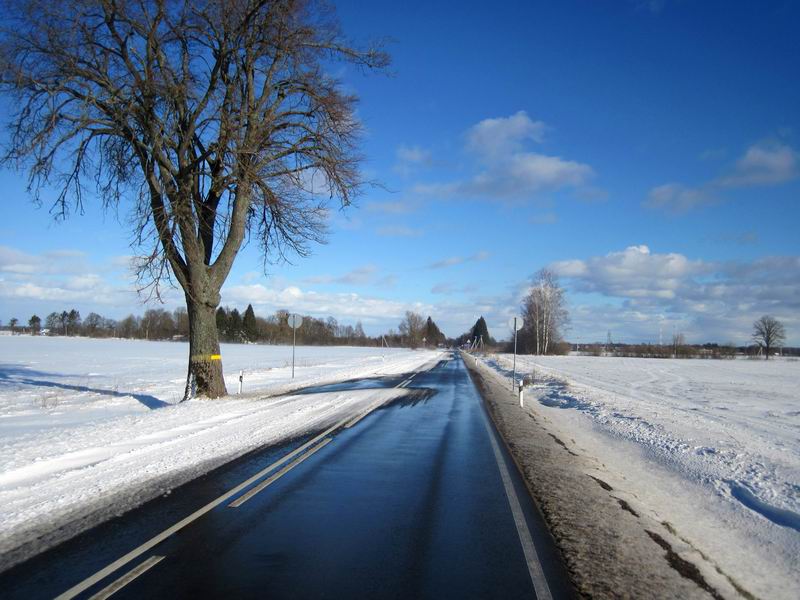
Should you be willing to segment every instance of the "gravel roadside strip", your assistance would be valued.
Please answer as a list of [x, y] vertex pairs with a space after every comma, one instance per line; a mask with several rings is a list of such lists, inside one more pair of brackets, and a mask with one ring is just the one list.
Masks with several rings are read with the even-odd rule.
[[700, 569], [695, 561], [696, 553], [670, 531], [668, 525], [636, 512], [624, 499], [624, 494], [616, 491], [602, 479], [603, 466], [591, 457], [581, 455], [561, 432], [556, 430], [533, 402], [528, 401], [524, 409], [520, 408], [517, 394], [510, 391], [510, 381], [467, 354], [462, 355], [471, 375], [532, 496], [545, 518], [577, 591], [586, 598], [742, 598], [750, 595], [739, 593], [722, 575], [715, 573], [700, 559]]

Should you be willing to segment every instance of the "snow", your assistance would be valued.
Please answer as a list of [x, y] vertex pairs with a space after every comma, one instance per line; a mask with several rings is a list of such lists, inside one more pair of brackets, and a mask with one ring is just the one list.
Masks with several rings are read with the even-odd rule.
[[[793, 598], [800, 587], [800, 362], [789, 360], [680, 360], [567, 356], [517, 357], [517, 374], [535, 374], [535, 385], [525, 391], [527, 401], [538, 401], [538, 407], [578, 449], [618, 475], [613, 488], [627, 491], [639, 510], [648, 509], [660, 522], [668, 522], [684, 540], [711, 560], [722, 571], [759, 597]], [[511, 355], [487, 356], [485, 363], [510, 376], [512, 361]]]
[[235, 394], [240, 370], [244, 370], [244, 394], [221, 400], [194, 400], [179, 404], [183, 393], [188, 347], [182, 343], [17, 336], [0, 338], [0, 538], [1, 570], [102, 521], [138, 505], [255, 448], [292, 438], [354, 414], [376, 400], [387, 400], [403, 392], [399, 390], [362, 390], [301, 395], [280, 395], [302, 387], [365, 377], [397, 374], [415, 370], [439, 358], [438, 352], [395, 349], [337, 347], [297, 347], [295, 379], [291, 379], [291, 346], [223, 345], [222, 354], [228, 391]]

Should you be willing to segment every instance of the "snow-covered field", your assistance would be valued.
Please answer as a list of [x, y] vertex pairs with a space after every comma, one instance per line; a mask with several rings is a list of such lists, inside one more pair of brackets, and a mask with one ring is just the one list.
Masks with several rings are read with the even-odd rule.
[[[650, 510], [656, 519], [670, 523], [677, 533], [745, 588], [763, 598], [797, 598], [800, 591], [800, 362], [788, 360], [671, 360], [574, 356], [554, 357], [517, 357], [517, 373], [535, 373], [536, 384], [525, 392], [576, 447], [618, 476], [613, 488], [627, 491], [640, 510]], [[510, 375], [511, 355], [488, 356], [485, 362]]]
[[182, 404], [188, 345], [179, 343], [17, 336], [0, 338], [0, 570], [104, 520], [140, 504], [257, 447], [291, 438], [358, 412], [376, 400], [399, 394], [400, 390], [371, 390], [276, 397], [297, 388], [362, 377], [405, 373], [437, 360], [438, 352], [346, 347], [297, 347], [295, 380], [291, 380], [291, 346], [223, 345], [222, 353], [228, 391], [237, 393], [239, 370], [244, 370], [244, 395], [221, 400], [193, 400]]

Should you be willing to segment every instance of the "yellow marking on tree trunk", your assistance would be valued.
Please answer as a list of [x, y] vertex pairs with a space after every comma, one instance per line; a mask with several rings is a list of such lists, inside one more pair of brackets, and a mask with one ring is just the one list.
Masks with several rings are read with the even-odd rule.
[[221, 354], [214, 354], [212, 355], [192, 355], [191, 360], [196, 362], [209, 361], [221, 361]]

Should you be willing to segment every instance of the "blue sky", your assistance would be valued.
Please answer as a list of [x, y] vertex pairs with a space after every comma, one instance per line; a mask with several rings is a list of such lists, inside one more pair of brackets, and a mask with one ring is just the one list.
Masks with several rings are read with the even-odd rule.
[[[652, 341], [680, 330], [691, 341], [747, 342], [754, 318], [770, 312], [786, 323], [789, 342], [800, 346], [800, 144], [800, 4], [794, 2], [588, 1], [481, 3], [453, 2], [335, 2], [344, 30], [354, 39], [387, 38], [393, 62], [388, 74], [368, 75], [335, 64], [332, 68], [361, 99], [358, 114], [366, 129], [364, 175], [382, 185], [366, 188], [355, 207], [331, 213], [329, 244], [317, 247], [313, 257], [263, 269], [256, 247], [244, 249], [223, 292], [223, 304], [243, 308], [250, 301], [262, 316], [281, 308], [363, 324], [369, 334], [396, 328], [405, 309], [430, 314], [448, 335], [462, 334], [482, 313], [495, 337], [507, 337], [506, 319], [516, 311], [532, 274], [544, 266], [555, 270], [567, 290], [571, 319], [568, 340], [599, 340]], [[132, 252], [124, 215], [103, 215], [96, 205], [60, 224], [28, 202], [23, 174], [2, 171], [0, 178], [7, 208], [0, 229], [0, 318], [5, 321], [72, 307], [116, 317], [144, 311], [126, 266]], [[181, 301], [177, 291], [167, 297], [170, 309]]]

